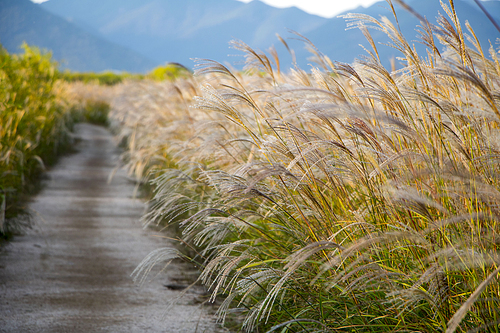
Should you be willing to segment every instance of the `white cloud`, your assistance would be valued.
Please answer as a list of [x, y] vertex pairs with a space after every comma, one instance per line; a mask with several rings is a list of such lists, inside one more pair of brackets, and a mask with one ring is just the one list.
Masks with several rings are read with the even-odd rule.
[[[340, 13], [357, 7], [361, 5], [367, 7], [378, 1], [383, 1], [381, 0], [307, 0], [260, 0], [272, 6], [280, 8], [295, 6], [309, 13], [325, 17], [334, 17]], [[41, 3], [49, 0], [30, 0], [35, 3]], [[247, 3], [253, 0], [237, 0]]]
[[[343, 0], [282, 0], [260, 0], [272, 6], [282, 8], [295, 6], [309, 13], [325, 17], [333, 17], [344, 11], [356, 8], [361, 5], [367, 7], [380, 0], [351, 0], [349, 1]], [[247, 3], [253, 0], [238, 0]]]

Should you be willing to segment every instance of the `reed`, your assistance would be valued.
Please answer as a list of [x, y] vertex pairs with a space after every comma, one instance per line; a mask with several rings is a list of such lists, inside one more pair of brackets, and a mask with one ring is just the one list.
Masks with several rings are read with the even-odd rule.
[[0, 202], [0, 234], [5, 235], [18, 231], [20, 225], [11, 218], [17, 215], [22, 207], [22, 199], [25, 194], [33, 191], [36, 187], [36, 178], [44, 168], [54, 162], [57, 155], [68, 149], [70, 145], [69, 130], [74, 120], [64, 107], [61, 86], [57, 81], [58, 77], [57, 66], [51, 59], [50, 54], [43, 53], [37, 48], [24, 45], [24, 53], [20, 55], [9, 54], [4, 49], [0, 49]]
[[[467, 22], [463, 29], [450, 2], [435, 26], [425, 20], [420, 27], [422, 42], [428, 46], [427, 53], [420, 56], [389, 20], [353, 14], [345, 16], [351, 26], [362, 29], [372, 49], [353, 65], [335, 62], [315, 50], [317, 65], [309, 72], [294, 67], [288, 74], [279, 70], [279, 57], [256, 51], [237, 40], [232, 45], [246, 54], [246, 73], [236, 72], [216, 62], [199, 59], [195, 76], [173, 82], [124, 83], [113, 102], [110, 116], [120, 128], [129, 148], [123, 158], [129, 171], [144, 182], [149, 180], [155, 189], [150, 211], [144, 217], [145, 224], [166, 224], [181, 221], [182, 241], [197, 249], [192, 259], [203, 268], [200, 279], [212, 291], [212, 300], [221, 295], [224, 300], [218, 312], [221, 322], [229, 312], [241, 315], [243, 331], [318, 332], [385, 332], [389, 331], [442, 332], [499, 332], [500, 315], [499, 258], [500, 234], [500, 129], [500, 65], [493, 47], [487, 57]], [[386, 32], [401, 55], [402, 68], [390, 72], [382, 66], [369, 32], [370, 26]], [[149, 256], [137, 269], [137, 278], [161, 259], [165, 256]]]

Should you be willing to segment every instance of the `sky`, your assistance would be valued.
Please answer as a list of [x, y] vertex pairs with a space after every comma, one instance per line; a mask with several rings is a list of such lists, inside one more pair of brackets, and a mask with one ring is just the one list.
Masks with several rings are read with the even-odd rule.
[[[344, 11], [355, 8], [361, 5], [366, 7], [380, 0], [261, 0], [269, 5], [281, 8], [295, 6], [306, 12], [329, 18], [334, 17]], [[32, 0], [33, 2], [38, 3], [44, 2], [48, 0]], [[238, 0], [246, 3], [252, 0]]]
[[[334, 17], [340, 13], [357, 7], [360, 5], [367, 7], [380, 0], [260, 0], [269, 5], [281, 8], [294, 6], [299, 8], [308, 13], [317, 15], [329, 18]], [[249, 2], [252, 0], [237, 0], [244, 2]]]

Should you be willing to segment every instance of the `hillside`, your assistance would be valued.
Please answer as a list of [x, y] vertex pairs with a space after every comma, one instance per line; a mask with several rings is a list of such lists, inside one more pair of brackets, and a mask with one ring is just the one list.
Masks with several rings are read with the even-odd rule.
[[[233, 62], [235, 57], [228, 58], [227, 55], [238, 53], [228, 49], [228, 42], [234, 38], [243, 40], [254, 48], [266, 49], [275, 44], [280, 44], [275, 34], [286, 35], [289, 28], [306, 34], [326, 23], [327, 19], [308, 14], [296, 8], [277, 9], [256, 0], [247, 4], [232, 0], [210, 0], [206, 1], [194, 0], [176, 1], [143, 0], [109, 1], [90, 0], [83, 2], [76, 0], [51, 0], [40, 5], [44, 8], [86, 29], [98, 32], [107, 39], [132, 49], [160, 63], [168, 61], [180, 62], [192, 67], [190, 58], [201, 57]], [[285, 48], [280, 46], [281, 53], [286, 53]]]
[[[301, 67], [307, 66], [309, 54], [304, 47], [288, 29], [296, 31], [307, 37], [324, 53], [332, 59], [345, 62], [351, 62], [365, 51], [358, 44], [367, 45], [366, 39], [358, 29], [346, 30], [346, 21], [339, 17], [327, 19], [306, 13], [294, 7], [281, 9], [269, 6], [257, 0], [247, 3], [243, 3], [233, 0], [187, 0], [183, 1], [171, 0], [164, 1], [156, 0], [111, 0], [107, 1], [91, 0], [83, 2], [76, 0], [51, 0], [41, 4], [42, 7], [91, 32], [97, 33], [109, 40], [134, 50], [160, 64], [169, 61], [180, 62], [191, 68], [193, 64], [190, 58], [208, 58], [223, 62], [238, 63], [241, 59], [228, 56], [239, 53], [228, 48], [228, 41], [238, 38], [256, 49], [267, 50], [271, 45], [275, 45], [282, 59], [289, 68], [291, 58], [276, 37], [276, 32], [285, 37], [290, 37], [287, 41], [297, 54], [297, 59]], [[456, 0], [456, 5], [459, 16], [463, 23], [467, 18], [473, 26], [483, 45], [487, 46], [490, 39], [493, 43], [499, 34], [472, 0]], [[433, 23], [438, 11], [443, 12], [438, 0], [412, 0], [407, 2]], [[398, 8], [399, 22], [404, 35], [410, 40], [416, 39], [415, 27], [419, 22], [410, 14]], [[351, 11], [370, 15], [376, 18], [382, 16], [393, 17], [386, 2], [382, 1], [367, 8], [359, 7]], [[379, 52], [385, 65], [389, 65], [389, 59], [398, 55], [393, 49], [382, 46]], [[493, 13], [500, 17], [500, 1], [485, 1], [485, 6]], [[387, 42], [386, 37], [376, 31], [372, 31], [376, 41]]]
[[[346, 20], [340, 17], [328, 19], [309, 14], [297, 8], [275, 8], [257, 0], [247, 3], [230, 0], [110, 0], [106, 1], [94, 0], [52, 0], [36, 5], [27, 0], [5, 0], [0, 2], [0, 42], [13, 53], [23, 41], [52, 50], [55, 59], [65, 61], [64, 66], [73, 70], [84, 71], [100, 71], [108, 69], [143, 72], [166, 62], [178, 62], [192, 68], [194, 64], [191, 58], [208, 58], [238, 66], [244, 59], [233, 56], [241, 53], [228, 47], [231, 39], [239, 39], [256, 49], [264, 51], [275, 45], [284, 68], [292, 66], [291, 57], [276, 36], [276, 32], [284, 37], [295, 52], [299, 66], [305, 68], [311, 63], [310, 56], [303, 43], [290, 30], [297, 31], [312, 41], [319, 50], [334, 60], [350, 63], [362, 54], [367, 54], [360, 45], [368, 46], [366, 39], [358, 29], [346, 30]], [[470, 22], [485, 49], [489, 48], [490, 40], [493, 45], [500, 35], [472, 0], [455, 0], [456, 8], [463, 27], [466, 20]], [[438, 12], [443, 12], [438, 0], [407, 0], [409, 4], [434, 23]], [[396, 6], [401, 30], [408, 40], [415, 41], [418, 34], [415, 30], [418, 21], [409, 13]], [[393, 17], [388, 4], [381, 1], [367, 8], [359, 7], [350, 11], [378, 18], [382, 16]], [[384, 65], [389, 66], [390, 59], [400, 55], [394, 49], [380, 44], [379, 53]], [[500, 0], [482, 2], [500, 22]], [[381, 32], [371, 29], [375, 42], [388, 43], [387, 38]], [[423, 46], [415, 42], [416, 48], [423, 52]]]
[[153, 68], [155, 63], [144, 56], [124, 47], [111, 42], [102, 37], [93, 34], [49, 12], [28, 0], [1, 0], [0, 5], [0, 43], [10, 52], [20, 52], [19, 47], [23, 41], [52, 51], [54, 59], [62, 62], [62, 67], [78, 71], [125, 70], [135, 72], [142, 72]]
[[[344, 31], [346, 27], [346, 21], [342, 18], [335, 18], [330, 20], [325, 24], [306, 35], [318, 46], [321, 51], [332, 59], [345, 62], [350, 62], [361, 54], [366, 54], [360, 44], [370, 49], [369, 44], [358, 29]], [[465, 25], [466, 19], [470, 23], [481, 43], [484, 50], [489, 49], [490, 41], [494, 46], [496, 40], [500, 35], [493, 25], [472, 0], [454, 0], [455, 7], [465, 33], [467, 31]], [[414, 16], [395, 4], [398, 20], [401, 31], [408, 41], [412, 41], [421, 56], [425, 55], [424, 46], [419, 43], [416, 28], [420, 23]], [[438, 12], [446, 15], [438, 0], [411, 0], [406, 2], [419, 13], [427, 18], [430, 22], [435, 24]], [[389, 58], [401, 56], [396, 49], [381, 44], [390, 42], [387, 36], [383, 33], [374, 29], [369, 30], [376, 42], [381, 59], [385, 66], [389, 66]], [[383, 1], [367, 8], [359, 7], [349, 12], [369, 15], [378, 19], [382, 16], [386, 16], [394, 23], [393, 16], [388, 4]], [[483, 3], [492, 15], [496, 16], [497, 22], [500, 22], [500, 1], [487, 1]], [[350, 45], [350, 47], [340, 47], [343, 45]], [[329, 31], [338, 33], [326, 33]]]

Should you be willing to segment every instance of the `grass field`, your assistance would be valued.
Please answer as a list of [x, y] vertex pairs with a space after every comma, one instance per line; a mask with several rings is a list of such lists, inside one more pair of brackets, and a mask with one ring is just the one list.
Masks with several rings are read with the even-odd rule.
[[[372, 49], [353, 66], [335, 62], [316, 51], [317, 66], [310, 73], [298, 68], [282, 73], [273, 52], [268, 56], [236, 41], [232, 45], [246, 54], [246, 72], [235, 72], [216, 62], [199, 61], [195, 77], [170, 83], [143, 82], [124, 85], [111, 110], [111, 118], [120, 125], [129, 145], [123, 161], [138, 179], [151, 181], [155, 189], [152, 210], [143, 218], [146, 224], [180, 223], [183, 241], [196, 251], [192, 259], [202, 267], [201, 281], [224, 300], [218, 312], [222, 321], [228, 312], [241, 316], [243, 331], [316, 332], [331, 331], [360, 332], [410, 331], [414, 332], [499, 331], [499, 235], [500, 170], [499, 111], [500, 67], [495, 49], [486, 55], [468, 26], [462, 27], [452, 8], [446, 7], [447, 16], [441, 16], [439, 26], [424, 25], [419, 29], [429, 52], [419, 56], [388, 20], [351, 15], [346, 18], [363, 30]], [[372, 25], [386, 32], [403, 57], [400, 69], [389, 72], [379, 62], [376, 46], [364, 25]], [[147, 258], [138, 269], [137, 276], [152, 265], [175, 255], [170, 249]]]
[[[296, 68], [281, 72], [277, 55], [272, 49], [267, 55], [235, 40], [232, 45], [246, 55], [245, 72], [234, 71], [214, 61], [199, 60], [195, 75], [171, 81], [125, 81], [113, 87], [109, 120], [128, 148], [122, 157], [124, 166], [141, 182], [150, 182], [154, 190], [150, 211], [144, 216], [144, 224], [178, 225], [182, 232], [179, 242], [190, 248], [189, 256], [172, 249], [159, 249], [146, 258], [134, 274], [141, 281], [152, 266], [180, 256], [202, 267], [200, 279], [222, 303], [217, 313], [222, 322], [228, 314], [241, 319], [242, 331], [316, 332], [500, 332], [500, 287], [496, 279], [500, 271], [500, 66], [497, 49], [478, 43], [470, 26], [460, 23], [450, 2], [436, 27], [422, 21], [421, 40], [428, 48], [426, 54], [418, 54], [390, 21], [352, 14], [345, 18], [367, 36], [368, 54], [352, 65], [335, 62], [310, 45], [317, 64], [310, 72]], [[372, 26], [386, 33], [403, 58], [391, 72], [381, 65], [376, 46], [366, 26]]]

